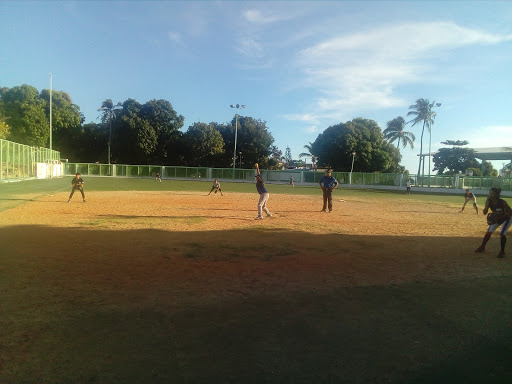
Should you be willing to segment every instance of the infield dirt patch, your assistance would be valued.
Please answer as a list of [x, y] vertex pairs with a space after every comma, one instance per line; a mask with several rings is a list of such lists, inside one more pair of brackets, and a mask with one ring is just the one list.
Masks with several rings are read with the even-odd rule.
[[[67, 204], [67, 191], [32, 201], [0, 213], [0, 270], [7, 277], [0, 281], [1, 301], [0, 339], [2, 371], [8, 382], [120, 382], [202, 383], [221, 382], [231, 383], [396, 382], [418, 382], [434, 372], [440, 372], [424, 382], [439, 381], [447, 361], [459, 366], [457, 374], [468, 368], [461, 362], [471, 354], [485, 374], [509, 375], [505, 362], [497, 368], [488, 359], [488, 349], [502, 348], [502, 356], [511, 356], [510, 351], [496, 340], [512, 335], [510, 328], [498, 320], [510, 316], [511, 298], [504, 288], [512, 275], [511, 258], [496, 259], [500, 241], [493, 236], [485, 254], [473, 254], [486, 229], [485, 218], [467, 207], [464, 214], [457, 213], [461, 205], [417, 202], [412, 195], [397, 199], [335, 198], [333, 214], [321, 212], [322, 196], [271, 195], [268, 206], [274, 217], [255, 221], [258, 194], [228, 193], [224, 196], [190, 192], [87, 192], [87, 204], [77, 195]], [[501, 304], [489, 305], [497, 299]]]

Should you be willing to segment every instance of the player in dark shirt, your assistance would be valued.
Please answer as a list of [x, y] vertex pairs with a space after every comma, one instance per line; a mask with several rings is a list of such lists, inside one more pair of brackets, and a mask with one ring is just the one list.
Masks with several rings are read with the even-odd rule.
[[500, 236], [501, 244], [501, 249], [497, 257], [500, 258], [506, 256], [504, 251], [506, 242], [506, 234], [512, 223], [512, 209], [505, 200], [501, 199], [500, 196], [501, 190], [497, 188], [491, 188], [482, 213], [487, 216], [489, 209], [492, 213], [488, 219], [489, 226], [483, 240], [481, 245], [474, 252], [480, 253], [484, 252], [486, 244], [489, 240], [493, 232], [501, 226]]
[[263, 219], [262, 215], [262, 211], [265, 211], [267, 217], [273, 217], [268, 209], [266, 204], [269, 198], [269, 194], [264, 185], [264, 183], [259, 170], [259, 165], [256, 163], [255, 165], [257, 173], [256, 178], [256, 188], [260, 196], [258, 204], [258, 215], [255, 220]]
[[71, 182], [72, 186], [72, 189], [67, 202], [69, 203], [73, 195], [77, 190], [81, 192], [84, 204], [86, 202], [84, 193], [83, 188], [84, 181], [81, 177], [80, 173], [76, 173], [75, 177], [73, 178]]
[[323, 206], [322, 211], [326, 213], [327, 206], [331, 213], [333, 208], [332, 201], [332, 191], [338, 186], [338, 182], [331, 174], [331, 170], [327, 170], [326, 175], [321, 178], [319, 182], [323, 192]]
[[463, 212], [466, 205], [470, 200], [473, 200], [473, 207], [475, 208], [477, 216], [478, 214], [478, 208], [477, 204], [476, 197], [470, 190], [471, 189], [466, 189], [464, 196], [465, 200], [465, 201], [462, 208], [460, 212], [461, 213]]

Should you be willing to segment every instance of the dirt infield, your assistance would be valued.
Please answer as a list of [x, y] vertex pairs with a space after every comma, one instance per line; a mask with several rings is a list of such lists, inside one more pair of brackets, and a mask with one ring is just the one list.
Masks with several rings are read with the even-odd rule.
[[[496, 259], [500, 241], [493, 236], [485, 254], [473, 254], [485, 231], [485, 218], [467, 205], [465, 214], [457, 214], [462, 204], [420, 203], [411, 195], [393, 199], [350, 198], [345, 201], [335, 198], [333, 214], [321, 212], [321, 196], [271, 195], [268, 206], [274, 217], [255, 221], [258, 194], [228, 193], [224, 196], [190, 192], [87, 192], [87, 204], [77, 195], [67, 204], [67, 192], [60, 192], [0, 212], [0, 268], [10, 278], [0, 283], [3, 298], [0, 309], [4, 315], [0, 345], [13, 354], [0, 356], [0, 374], [14, 382], [124, 382], [136, 376], [135, 382], [252, 382], [342, 382], [400, 382], [425, 377], [425, 368], [446, 361], [459, 361], [461, 351], [481, 339], [493, 340], [512, 335], [508, 326], [504, 328], [487, 312], [489, 299], [502, 292], [504, 282], [512, 277], [512, 250], [505, 259]], [[495, 317], [510, 316], [510, 294], [491, 310]], [[65, 338], [72, 346], [61, 344]], [[335, 360], [343, 354], [343, 362]]]
[[[458, 214], [461, 205], [411, 202], [406, 198], [386, 201], [363, 198], [343, 201], [335, 199], [333, 213], [320, 212], [322, 196], [272, 195], [267, 205], [274, 216], [255, 222], [257, 194], [231, 194], [206, 196], [203, 192], [95, 192], [84, 204], [78, 195], [68, 205], [66, 192], [48, 196], [1, 213], [0, 223], [8, 229], [23, 225], [22, 240], [13, 247], [27, 254], [51, 253], [65, 258], [70, 243], [79, 242], [81, 255], [111, 259], [128, 256], [172, 260], [173, 269], [179, 276], [161, 276], [162, 280], [182, 278], [189, 283], [195, 280], [179, 269], [191, 264], [198, 283], [205, 282], [204, 290], [221, 275], [226, 278], [222, 284], [234, 285], [241, 294], [251, 294], [259, 284], [272, 285], [271, 281], [282, 282], [283, 274], [293, 280], [286, 283], [288, 289], [301, 289], [306, 280], [317, 289], [329, 289], [329, 285], [339, 286], [393, 284], [418, 281], [453, 279], [481, 276], [502, 276], [511, 272], [508, 259], [497, 262], [494, 257], [499, 251], [499, 241], [496, 235], [490, 240], [486, 254], [476, 255], [472, 252], [479, 245], [486, 228], [484, 215], [476, 215], [472, 207], [467, 207], [465, 213]], [[244, 288], [244, 268], [252, 277]], [[7, 236], [3, 249], [9, 249], [10, 240], [19, 236]], [[53, 233], [40, 240], [41, 233]], [[208, 276], [200, 276], [202, 267]], [[65, 238], [69, 234], [80, 238]]]

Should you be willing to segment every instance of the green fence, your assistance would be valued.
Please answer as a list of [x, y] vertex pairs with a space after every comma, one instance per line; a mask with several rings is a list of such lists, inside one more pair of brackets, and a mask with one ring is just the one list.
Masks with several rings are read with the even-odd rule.
[[[174, 166], [99, 164], [73, 163], [64, 163], [64, 175], [74, 175], [77, 171], [83, 175], [154, 178], [157, 172], [165, 179], [200, 179], [210, 180], [217, 179], [226, 181], [247, 182], [254, 182], [255, 169], [210, 168], [204, 167], [184, 167]], [[498, 187], [505, 191], [512, 191], [512, 178], [466, 176], [462, 175], [417, 177], [416, 175], [379, 173], [333, 172], [333, 176], [342, 184], [358, 186], [374, 186], [405, 187], [407, 180], [412, 180], [413, 186], [460, 189], [468, 188], [473, 189], [488, 189], [492, 187]], [[266, 182], [287, 183], [292, 176], [296, 184], [317, 184], [321, 178], [325, 175], [324, 171], [294, 169], [292, 170], [261, 170], [262, 177]]]
[[36, 163], [43, 163], [60, 162], [60, 152], [41, 147], [35, 147], [21, 144], [5, 140], [0, 140], [0, 180], [32, 178], [36, 176]]

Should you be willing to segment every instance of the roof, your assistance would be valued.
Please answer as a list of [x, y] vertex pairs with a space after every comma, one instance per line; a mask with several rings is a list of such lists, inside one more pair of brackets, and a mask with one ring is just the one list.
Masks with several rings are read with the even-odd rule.
[[[475, 156], [477, 159], [489, 161], [498, 160], [508, 160], [512, 161], [512, 147], [492, 147], [488, 148], [467, 148], [475, 150]], [[421, 157], [429, 156], [429, 153], [423, 153]], [[430, 153], [433, 155], [438, 153], [437, 151]]]
[[475, 151], [475, 157], [479, 159], [488, 161], [491, 160], [512, 160], [512, 147], [492, 147], [490, 148], [473, 148]]

